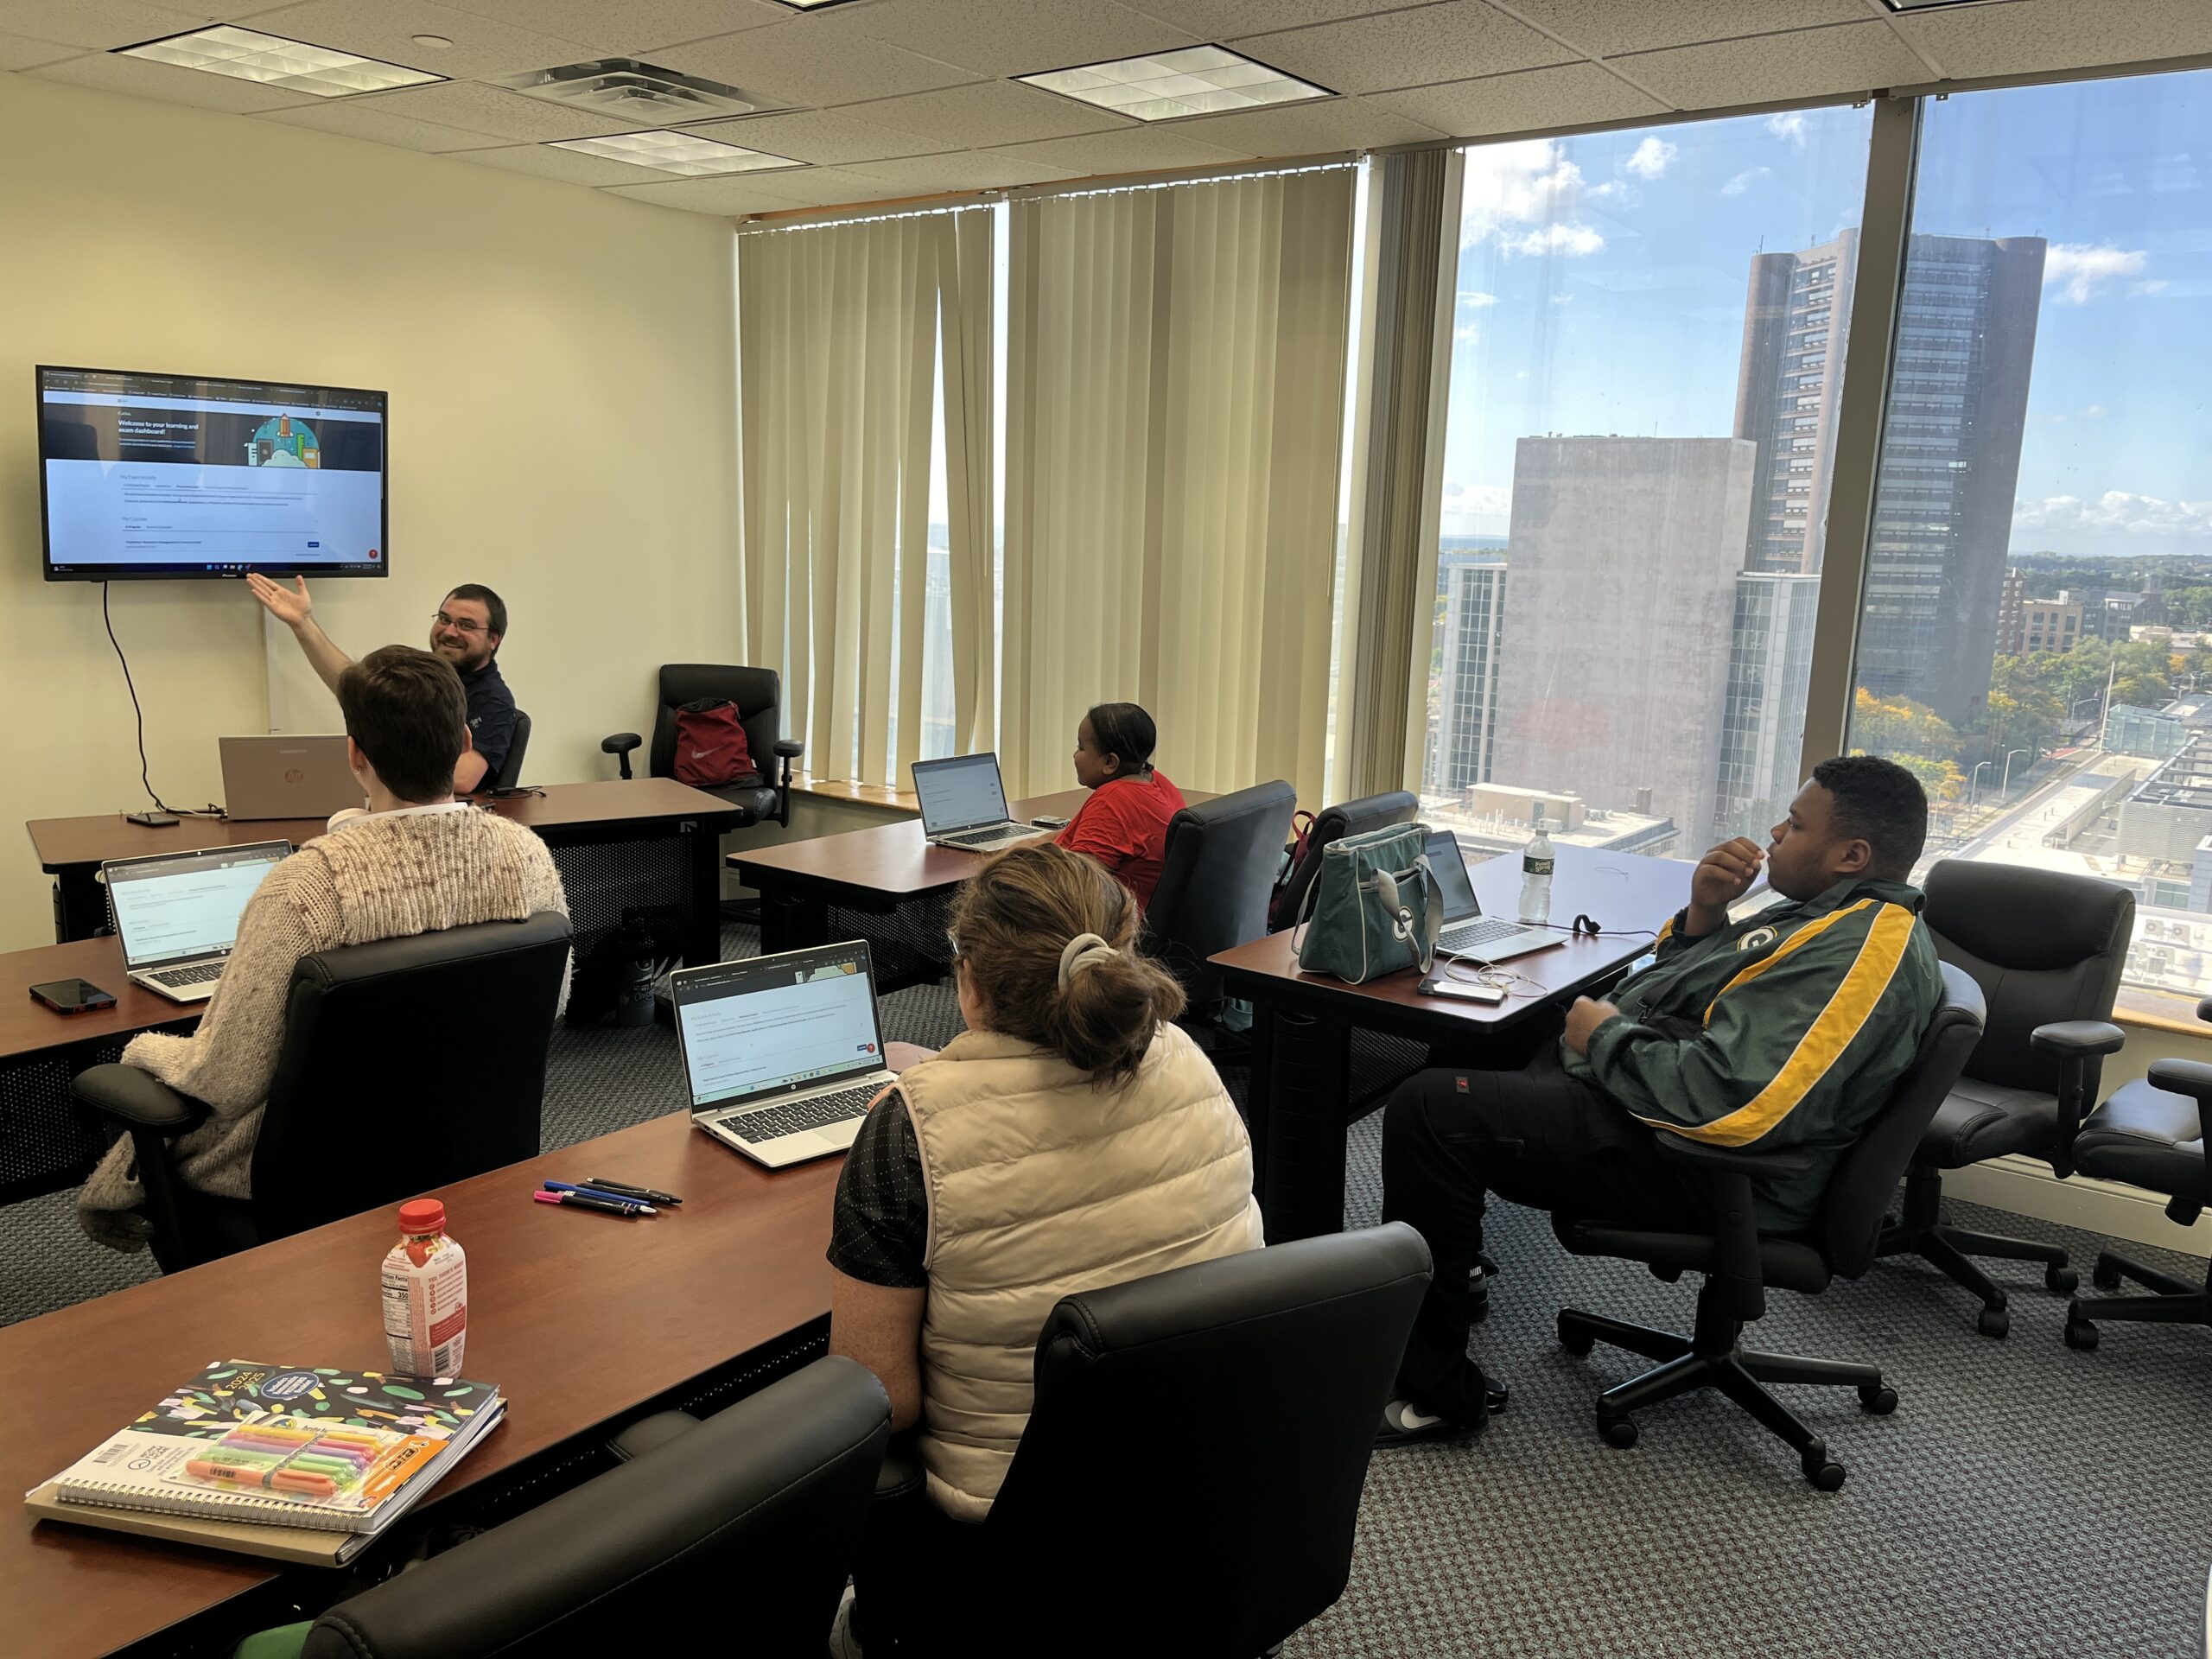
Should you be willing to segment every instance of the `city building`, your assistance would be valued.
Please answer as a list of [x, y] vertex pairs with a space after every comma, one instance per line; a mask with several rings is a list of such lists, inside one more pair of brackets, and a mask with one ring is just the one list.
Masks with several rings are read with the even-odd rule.
[[1491, 775], [1525, 788], [1571, 791], [1599, 808], [1624, 810], [1649, 796], [1651, 814], [1694, 829], [1713, 823], [1726, 693], [1757, 445], [1733, 438], [1522, 437], [1516, 445], [1510, 545], [1511, 600], [1503, 615]]
[[2116, 849], [2119, 857], [2182, 867], [2193, 866], [2201, 843], [2212, 834], [2212, 741], [2195, 733], [2120, 803]]
[[1496, 734], [1501, 638], [1508, 568], [1495, 557], [1453, 564], [1447, 590], [1439, 701], [1440, 715], [1435, 767], [1429, 774], [1443, 790], [1461, 790], [1490, 778]]
[[[1881, 696], [1922, 702], [1963, 730], [1979, 723], [1993, 659], [2046, 249], [2041, 238], [1979, 238], [1916, 234], [1910, 238], [1882, 449], [1857, 663], [1857, 683]], [[1796, 253], [1760, 254], [1753, 257], [1734, 430], [1758, 448], [1746, 569], [1809, 574], [1820, 569], [1856, 251], [1853, 232]]]
[[1433, 826], [1452, 830], [1471, 862], [1519, 852], [1530, 837], [1532, 823], [1541, 812], [1549, 837], [1557, 845], [1651, 856], [1679, 855], [1681, 838], [1680, 828], [1671, 820], [1653, 815], [1647, 798], [1635, 810], [1595, 808], [1571, 792], [1485, 782], [1459, 791], [1456, 798], [1423, 798], [1422, 817]]
[[2084, 638], [2084, 610], [2080, 601], [2033, 598], [2024, 601], [2020, 615], [2022, 638], [2018, 649], [2006, 654], [2028, 655], [2050, 652], [2071, 652]]
[[1714, 823], [1715, 836], [1763, 835], [1784, 811], [1798, 788], [1820, 579], [1817, 575], [1746, 571], [1738, 575], [1725, 697]]
[[2006, 569], [2000, 589], [1995, 650], [1998, 655], [2020, 655], [2024, 651], [2025, 635], [2023, 615], [2027, 599], [2027, 577], [2017, 569]]
[[2116, 704], [2108, 711], [2103, 725], [2102, 746], [2107, 753], [2164, 760], [2176, 755], [2194, 734], [2192, 729], [2172, 707], [2161, 710], [2128, 704]]

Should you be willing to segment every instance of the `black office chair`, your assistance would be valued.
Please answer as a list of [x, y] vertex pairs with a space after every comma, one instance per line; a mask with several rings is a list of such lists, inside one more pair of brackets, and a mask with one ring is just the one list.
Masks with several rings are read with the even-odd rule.
[[308, 1630], [302, 1659], [486, 1659], [505, 1656], [707, 1650], [819, 1659], [864, 1526], [888, 1432], [889, 1404], [874, 1376], [850, 1358], [828, 1357], [767, 1387], [694, 1428], [680, 1446], [664, 1445], [328, 1609]]
[[485, 781], [484, 787], [504, 790], [520, 787], [523, 763], [530, 739], [531, 722], [528, 713], [517, 709], [510, 746], [497, 772]]
[[[779, 679], [775, 671], [746, 666], [673, 664], [659, 668], [657, 716], [648, 758], [648, 776], [675, 776], [676, 715], [683, 705], [701, 700], [728, 701], [736, 706], [756, 771], [732, 783], [705, 791], [741, 809], [739, 828], [767, 822], [790, 825], [792, 762], [804, 753], [804, 744], [780, 735]], [[630, 755], [644, 741], [636, 733], [618, 733], [603, 739], [601, 751], [617, 756], [621, 779], [632, 778]], [[779, 776], [771, 783], [765, 772], [771, 756], [779, 762]]]
[[1917, 1254], [1982, 1300], [1977, 1326], [1985, 1335], [2001, 1338], [2010, 1328], [2005, 1292], [1969, 1258], [1975, 1255], [2044, 1262], [2048, 1289], [2069, 1294], [2079, 1281], [2062, 1247], [1948, 1226], [1940, 1221], [1941, 1173], [2013, 1153], [2044, 1160], [2061, 1178], [2070, 1174], [2075, 1132], [2097, 1097], [2102, 1057], [2121, 1048], [2125, 1034], [2109, 1021], [2133, 928], [2135, 900], [2128, 889], [2107, 880], [2018, 867], [1946, 859], [1929, 871], [1923, 913], [1942, 958], [1971, 974], [1987, 1003], [1986, 1032], [1927, 1133], [1908, 1173], [1901, 1217], [1884, 1231], [1877, 1255]]
[[1332, 842], [1348, 836], [1413, 821], [1418, 814], [1418, 798], [1411, 792], [1401, 790], [1375, 794], [1326, 807], [1314, 818], [1305, 845], [1272, 899], [1268, 931], [1278, 932], [1294, 925], [1319, 870], [1322, 854]]
[[1211, 955], [1267, 935], [1269, 898], [1295, 805], [1295, 793], [1289, 783], [1276, 780], [1184, 807], [1170, 820], [1166, 836], [1163, 870], [1145, 916], [1144, 948], [1183, 983], [1193, 1014], [1203, 1018], [1217, 1009], [1222, 1000], [1217, 973], [1207, 964]]
[[1614, 1446], [1633, 1446], [1638, 1433], [1630, 1412], [1694, 1390], [1715, 1387], [1798, 1451], [1806, 1478], [1823, 1491], [1840, 1488], [1846, 1470], [1828, 1457], [1825, 1443], [1764, 1386], [1775, 1382], [1854, 1387], [1865, 1410], [1885, 1415], [1897, 1402], [1875, 1365], [1747, 1351], [1738, 1344], [1743, 1327], [1763, 1315], [1769, 1286], [1816, 1294], [1836, 1275], [1856, 1279], [1871, 1266], [1885, 1208], [1929, 1123], [1954, 1085], [1983, 1030], [1983, 998], [1973, 977], [1946, 963], [1943, 1000], [1893, 1093], [1837, 1164], [1816, 1221], [1801, 1234], [1762, 1236], [1756, 1230], [1751, 1179], [1760, 1172], [1807, 1169], [1805, 1154], [1721, 1148], [1655, 1131], [1660, 1151], [1709, 1177], [1709, 1224], [1703, 1233], [1668, 1233], [1554, 1214], [1554, 1230], [1571, 1254], [1641, 1261], [1669, 1282], [1686, 1271], [1703, 1274], [1694, 1335], [1687, 1337], [1570, 1309], [1558, 1314], [1559, 1339], [1571, 1352], [1586, 1356], [1598, 1340], [1665, 1363], [1600, 1395], [1595, 1409], [1599, 1433]]
[[[571, 932], [566, 917], [544, 912], [520, 922], [495, 922], [328, 950], [303, 957], [295, 968], [287, 996], [284, 1036], [251, 1157], [250, 1200], [218, 1198], [187, 1186], [175, 1171], [170, 1141], [206, 1121], [208, 1109], [133, 1066], [105, 1064], [79, 1074], [71, 1085], [75, 1102], [132, 1135], [156, 1261], [170, 1273], [537, 1154], [548, 1046], [567, 965]], [[423, 1128], [407, 1135], [404, 1155], [361, 1156], [362, 1138], [397, 1118]]]
[[[2212, 1113], [2212, 1064], [2164, 1058], [2150, 1065], [2148, 1081], [2126, 1084], [2088, 1117], [2074, 1143], [2075, 1166], [2083, 1175], [2124, 1183], [2169, 1196], [2166, 1215], [2181, 1226], [2192, 1226], [2212, 1200], [2212, 1176], [2208, 1176], [2205, 1123]], [[2212, 1262], [2201, 1286], [2154, 1269], [2114, 1252], [2100, 1252], [2092, 1271], [2093, 1284], [2102, 1290], [2117, 1290], [2125, 1278], [2153, 1293], [2143, 1297], [2070, 1300], [2064, 1337], [2069, 1346], [2087, 1350], [2098, 1346], [2097, 1319], [2212, 1325]], [[2212, 997], [2198, 1002], [2198, 1018], [2212, 1022]]]

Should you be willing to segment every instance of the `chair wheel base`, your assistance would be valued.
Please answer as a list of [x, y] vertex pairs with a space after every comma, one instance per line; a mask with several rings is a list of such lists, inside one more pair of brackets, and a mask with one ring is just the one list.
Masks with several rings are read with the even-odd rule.
[[1885, 1385], [1861, 1386], [1858, 1390], [1859, 1400], [1863, 1410], [1872, 1415], [1887, 1415], [1894, 1412], [1898, 1403], [1898, 1396], [1895, 1389]]
[[2065, 1343], [2070, 1348], [2083, 1351], [2094, 1351], [2100, 1343], [2097, 1325], [2070, 1307], [2063, 1334]]
[[2098, 1289], [2108, 1292], [2119, 1289], [2122, 1283], [2122, 1276], [2117, 1268], [2101, 1255], [2092, 1269], [2092, 1283]]
[[1598, 1424], [1599, 1434], [1611, 1446], [1624, 1450], [1632, 1448], [1637, 1442], [1640, 1433], [1633, 1421], [1626, 1418], [1609, 1418], [1600, 1415]]
[[2071, 1295], [2078, 1287], [2080, 1277], [2078, 1271], [2069, 1266], [2053, 1265], [2046, 1268], [2045, 1282], [2048, 1290], [2056, 1294]]
[[1801, 1466], [1807, 1479], [1816, 1490], [1831, 1492], [1840, 1490], [1846, 1482], [1847, 1471], [1844, 1466], [1828, 1459], [1824, 1443], [1816, 1440], [1801, 1454]]
[[1557, 1321], [1558, 1338], [1561, 1346], [1570, 1354], [1586, 1358], [1594, 1351], [1595, 1336], [1586, 1329], [1570, 1324], [1563, 1313]]
[[2009, 1313], [2002, 1306], [1984, 1307], [1977, 1317], [1977, 1328], [1981, 1334], [1989, 1338], [2001, 1339], [2007, 1336], [2010, 1325]]

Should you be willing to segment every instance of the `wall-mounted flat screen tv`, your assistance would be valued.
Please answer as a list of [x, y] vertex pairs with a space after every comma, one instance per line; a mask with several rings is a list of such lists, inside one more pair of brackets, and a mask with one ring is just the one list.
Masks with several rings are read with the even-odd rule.
[[45, 572], [48, 580], [241, 578], [248, 573], [381, 577], [389, 572], [387, 474], [388, 400], [385, 391], [43, 365], [35, 369]]

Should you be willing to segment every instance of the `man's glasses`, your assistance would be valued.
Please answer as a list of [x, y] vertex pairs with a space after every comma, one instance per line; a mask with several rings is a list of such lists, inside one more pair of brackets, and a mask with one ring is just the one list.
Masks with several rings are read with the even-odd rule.
[[469, 635], [480, 634], [487, 631], [485, 624], [471, 619], [455, 619], [441, 610], [434, 615], [434, 623], [437, 626], [448, 628]]

